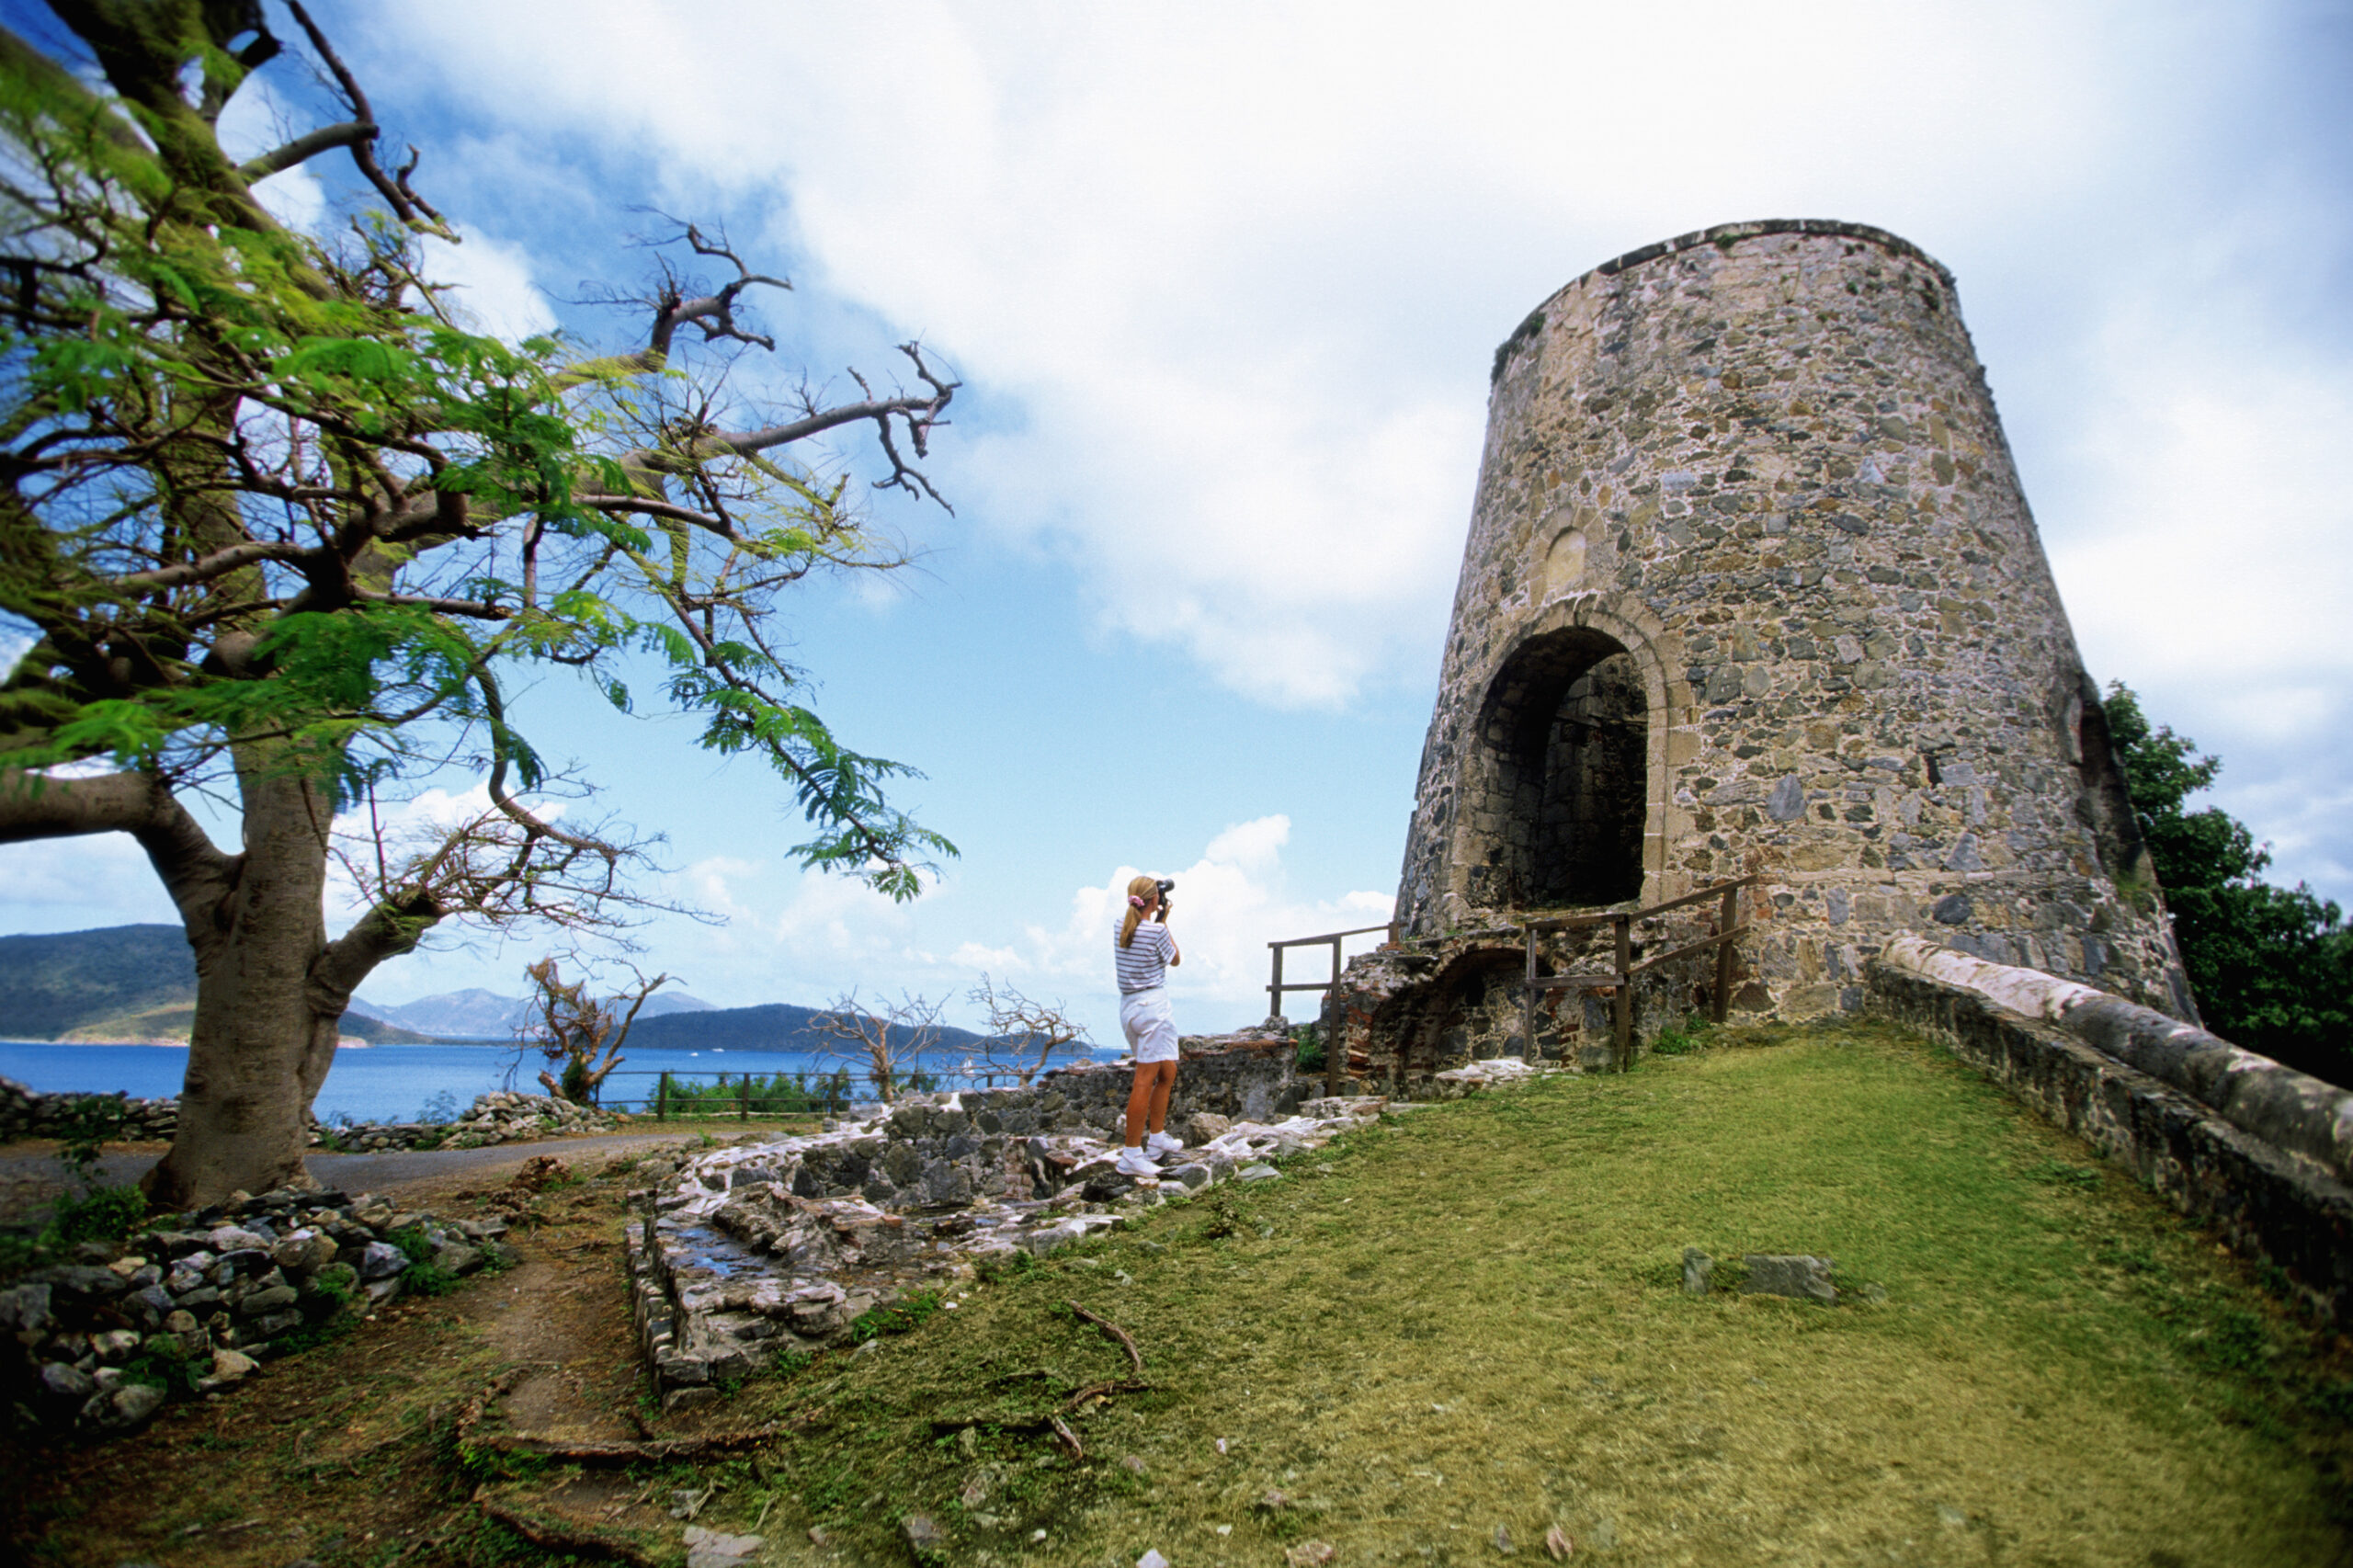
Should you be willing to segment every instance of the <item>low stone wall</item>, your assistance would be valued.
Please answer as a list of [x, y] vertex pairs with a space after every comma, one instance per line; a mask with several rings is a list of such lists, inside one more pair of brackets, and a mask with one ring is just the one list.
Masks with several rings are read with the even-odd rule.
[[344, 1312], [392, 1299], [401, 1292], [413, 1260], [392, 1239], [406, 1234], [432, 1265], [455, 1276], [514, 1261], [501, 1221], [441, 1221], [425, 1213], [399, 1212], [379, 1197], [290, 1188], [160, 1221], [125, 1244], [82, 1243], [71, 1262], [30, 1270], [0, 1288], [0, 1332], [14, 1339], [13, 1353], [0, 1358], [1, 1394], [16, 1424], [107, 1436], [137, 1428], [174, 1396], [213, 1394], [242, 1380], [289, 1340]]
[[176, 1098], [135, 1099], [121, 1094], [40, 1093], [15, 1081], [0, 1077], [0, 1143], [62, 1137], [70, 1121], [77, 1121], [85, 1108], [97, 1110], [99, 1124], [114, 1129], [107, 1136], [117, 1141], [170, 1141], [176, 1130], [177, 1108]]
[[1277, 1033], [1188, 1040], [1166, 1126], [1186, 1144], [1148, 1177], [1128, 1177], [1113, 1169], [1132, 1071], [1130, 1062], [1091, 1063], [1050, 1073], [1029, 1086], [912, 1096], [871, 1117], [841, 1119], [817, 1135], [751, 1140], [662, 1166], [660, 1185], [636, 1194], [648, 1211], [628, 1236], [633, 1319], [642, 1351], [668, 1408], [706, 1401], [783, 1349], [809, 1350], [845, 1339], [860, 1314], [917, 1290], [949, 1286], [992, 1256], [1051, 1252], [1113, 1223], [1122, 1210], [1226, 1180], [1276, 1179], [1271, 1159], [1312, 1148], [1382, 1109], [1380, 1098], [1313, 1099], [1293, 1073], [1291, 1042]]
[[[1603, 1070], [1616, 1065], [1612, 995], [1607, 989], [1540, 994], [1533, 1040], [1525, 1038], [1525, 937], [1518, 928], [1449, 934], [1378, 949], [1351, 960], [1324, 1000], [1319, 1025], [1325, 1042], [1336, 1042], [1349, 1077], [1395, 1097], [1415, 1098], [1432, 1093], [1436, 1074], [1468, 1062], [1510, 1056], [1555, 1062], [1573, 1071]], [[1710, 949], [1668, 962], [1635, 976], [1631, 984], [1635, 1040], [1650, 1038], [1711, 1006], [1717, 969]], [[1540, 975], [1608, 971], [1614, 963], [1614, 933], [1607, 925], [1544, 934], [1538, 944]], [[1697, 905], [1633, 922], [1632, 960], [1679, 949], [1714, 932], [1713, 909]], [[1767, 1007], [1771, 1000], [1748, 970], [1749, 955], [1736, 946], [1733, 988], [1727, 1006], [1745, 1010]]]
[[2152, 1011], [2045, 973], [1993, 964], [1914, 939], [1893, 942], [1868, 971], [1871, 1010], [1937, 1036], [2052, 1120], [2132, 1170], [2183, 1211], [2215, 1225], [2239, 1248], [2268, 1259], [2284, 1272], [2293, 1294], [2338, 1324], [2353, 1324], [2353, 1187], [2346, 1180], [2347, 1131], [2353, 1127], [2353, 1096]]
[[[310, 1145], [363, 1153], [417, 1149], [466, 1148], [620, 1130], [633, 1119], [626, 1113], [580, 1106], [556, 1097], [495, 1090], [478, 1097], [454, 1123], [347, 1123], [333, 1127], [312, 1122]], [[123, 1094], [40, 1093], [12, 1080], [0, 1077], [0, 1142], [61, 1137], [90, 1110], [108, 1142], [170, 1142], [176, 1135], [177, 1098], [131, 1098]]]

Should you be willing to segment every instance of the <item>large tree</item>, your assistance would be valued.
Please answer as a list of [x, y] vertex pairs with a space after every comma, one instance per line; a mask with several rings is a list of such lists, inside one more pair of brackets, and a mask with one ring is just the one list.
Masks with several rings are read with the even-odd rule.
[[[199, 990], [176, 1142], [144, 1182], [158, 1202], [179, 1204], [303, 1181], [304, 1115], [330, 1066], [346, 1003], [366, 975], [444, 921], [608, 920], [642, 847], [626, 831], [552, 804], [586, 785], [544, 765], [510, 699], [530, 673], [574, 671], [627, 710], [631, 669], [657, 668], [662, 704], [699, 717], [703, 746], [763, 758], [813, 826], [799, 857], [911, 897], [926, 858], [954, 848], [887, 804], [882, 787], [904, 767], [845, 748], [800, 700], [801, 676], [779, 653], [780, 595], [814, 570], [896, 563], [861, 525], [848, 479], [793, 452], [829, 432], [873, 434], [883, 486], [930, 494], [916, 467], [955, 386], [906, 344], [904, 386], [756, 408], [727, 392], [730, 362], [774, 344], [754, 329], [747, 296], [785, 288], [693, 226], [667, 233], [626, 349], [595, 356], [558, 336], [512, 345], [473, 330], [420, 266], [422, 237], [457, 235], [417, 188], [413, 148], [394, 166], [363, 87], [300, 3], [269, 12], [259, 0], [51, 0], [63, 31], [44, 49], [0, 28], [0, 634], [28, 644], [0, 687], [0, 842], [120, 832], [139, 841], [176, 905], [197, 960]], [[264, 65], [292, 60], [281, 97], [321, 104], [324, 122], [240, 162], [215, 134], [222, 112]], [[332, 235], [290, 232], [255, 196], [257, 183], [328, 155], [348, 163], [357, 197]], [[481, 811], [403, 839], [380, 831], [402, 794], [456, 769], [479, 784]], [[331, 936], [324, 906], [339, 860], [365, 912]], [[238, 848], [218, 848], [189, 803], [201, 791], [239, 822]]]
[[2353, 937], [2337, 904], [2315, 895], [2304, 883], [2287, 890], [2263, 879], [2272, 855], [2245, 826], [2217, 806], [2189, 810], [2188, 800], [2211, 788], [2223, 766], [2218, 757], [2198, 754], [2195, 742], [2149, 720], [2129, 687], [2115, 682], [2104, 705], [2111, 738], [2171, 915], [2176, 940], [2207, 1028], [2235, 1043], [2340, 1085], [2353, 1085]]

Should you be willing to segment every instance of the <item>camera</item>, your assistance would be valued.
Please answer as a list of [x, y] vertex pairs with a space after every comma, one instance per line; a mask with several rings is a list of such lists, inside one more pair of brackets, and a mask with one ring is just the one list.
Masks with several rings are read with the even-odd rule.
[[1170, 897], [1176, 882], [1170, 879], [1156, 879], [1155, 883], [1160, 899], [1162, 914], [1165, 921], [1170, 904]]

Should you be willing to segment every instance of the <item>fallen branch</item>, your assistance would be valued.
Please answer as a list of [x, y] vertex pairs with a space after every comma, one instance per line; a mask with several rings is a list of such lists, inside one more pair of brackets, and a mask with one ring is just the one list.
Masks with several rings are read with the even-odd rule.
[[1057, 1414], [1048, 1417], [1048, 1423], [1058, 1440], [1066, 1447], [1074, 1462], [1085, 1460], [1085, 1451], [1079, 1438]]
[[523, 1435], [495, 1435], [472, 1440], [476, 1449], [492, 1452], [536, 1456], [594, 1466], [623, 1466], [736, 1451], [764, 1443], [778, 1436], [780, 1428], [773, 1425], [747, 1430], [642, 1442], [598, 1442], [571, 1443]]
[[1076, 1392], [1065, 1401], [1060, 1408], [1065, 1412], [1076, 1410], [1095, 1399], [1116, 1393], [1147, 1392], [1154, 1386], [1142, 1380], [1118, 1380], [1090, 1385]]
[[1137, 1377], [1141, 1379], [1144, 1372], [1144, 1361], [1131, 1334], [1116, 1324], [1080, 1307], [1074, 1301], [1065, 1301], [1070, 1310], [1081, 1319], [1095, 1325], [1115, 1339], [1123, 1346], [1131, 1361]]

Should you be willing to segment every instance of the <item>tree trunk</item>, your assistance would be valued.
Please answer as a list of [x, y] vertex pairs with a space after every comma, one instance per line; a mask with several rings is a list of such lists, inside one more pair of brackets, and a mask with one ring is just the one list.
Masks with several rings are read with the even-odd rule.
[[327, 994], [312, 978], [327, 944], [323, 904], [332, 807], [309, 778], [273, 770], [269, 747], [240, 746], [237, 759], [244, 813], [244, 852], [234, 884], [207, 919], [191, 917], [188, 926], [198, 966], [198, 995], [188, 1061], [172, 1150], [140, 1183], [158, 1207], [181, 1208], [218, 1202], [235, 1190], [256, 1194], [277, 1187], [315, 1186], [304, 1165], [308, 1111], [331, 1066], [347, 994]]

